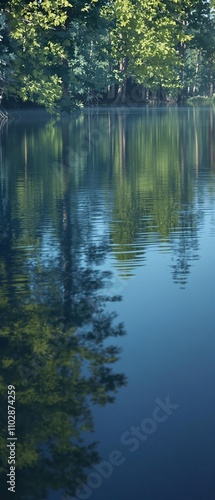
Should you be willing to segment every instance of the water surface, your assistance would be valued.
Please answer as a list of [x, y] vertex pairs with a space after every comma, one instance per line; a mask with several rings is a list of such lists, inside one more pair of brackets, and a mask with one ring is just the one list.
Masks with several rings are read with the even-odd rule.
[[7, 386], [12, 383], [16, 388], [16, 498], [23, 500], [93, 499], [98, 500], [214, 500], [215, 490], [214, 469], [215, 451], [214, 422], [215, 412], [214, 387], [215, 373], [214, 306], [215, 180], [214, 113], [210, 108], [158, 109], [91, 110], [57, 123], [32, 113], [13, 120], [1, 130], [0, 171], [0, 342], [1, 350], [0, 383], [2, 403], [0, 436], [2, 484], [7, 496], [8, 451], [6, 447], [7, 429]]

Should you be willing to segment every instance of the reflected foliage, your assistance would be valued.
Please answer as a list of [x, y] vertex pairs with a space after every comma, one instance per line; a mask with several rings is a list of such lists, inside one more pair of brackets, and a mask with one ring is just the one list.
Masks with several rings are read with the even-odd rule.
[[108, 256], [121, 276], [129, 278], [138, 266], [146, 263], [148, 249], [154, 248], [159, 252], [170, 252], [172, 257], [171, 275], [178, 286], [185, 287], [193, 262], [199, 258], [198, 239], [203, 217], [203, 207], [206, 199], [214, 198], [214, 111], [193, 109], [183, 110], [148, 110], [138, 113], [133, 110], [105, 112], [101, 111], [77, 114], [71, 120], [60, 122], [23, 120], [17, 125], [14, 120], [2, 133], [0, 164], [0, 311], [1, 318], [0, 343], [1, 350], [0, 387], [2, 403], [0, 440], [1, 450], [1, 472], [6, 474], [7, 454], [4, 437], [7, 430], [7, 384], [16, 385], [17, 438], [17, 497], [21, 500], [46, 498], [48, 489], [62, 489], [67, 495], [75, 495], [76, 481], [83, 480], [90, 467], [99, 460], [96, 443], [89, 437], [93, 430], [93, 405], [104, 405], [113, 402], [118, 389], [126, 383], [125, 376], [113, 369], [121, 353], [113, 339], [125, 334], [123, 324], [117, 324], [112, 302], [120, 299], [112, 293]]
[[[1, 455], [0, 473], [7, 473], [7, 450], [5, 443], [7, 428], [7, 387], [9, 383], [16, 387], [16, 435], [18, 439], [16, 449], [16, 496], [21, 500], [46, 498], [49, 489], [63, 489], [66, 494], [74, 495], [77, 480], [84, 480], [86, 471], [99, 460], [96, 443], [83, 438], [83, 433], [93, 433], [92, 405], [105, 405], [113, 402], [118, 389], [127, 383], [124, 374], [114, 372], [113, 367], [119, 357], [120, 349], [111, 343], [111, 339], [125, 334], [123, 326], [115, 321], [115, 313], [108, 312], [106, 303], [120, 298], [106, 296], [110, 273], [99, 270], [97, 262], [103, 262], [107, 251], [106, 241], [94, 245], [91, 240], [91, 225], [78, 219], [78, 201], [66, 172], [62, 170], [62, 181], [51, 171], [49, 184], [43, 172], [51, 167], [52, 138], [48, 124], [44, 131], [46, 137], [40, 146], [41, 157], [38, 149], [37, 130], [35, 130], [38, 155], [31, 156], [33, 140], [31, 128], [24, 130], [20, 147], [20, 171], [14, 167], [12, 149], [8, 150], [5, 159], [3, 154], [1, 185], [2, 197], [0, 203], [1, 224], [0, 277], [1, 282], [0, 305], [1, 322], [0, 337], [1, 356], [0, 379], [0, 389], [2, 404], [0, 441]], [[7, 176], [7, 167], [14, 168], [13, 175]], [[36, 164], [38, 168], [37, 176], [33, 175]], [[4, 478], [3, 489], [7, 485]], [[47, 183], [47, 190], [42, 190]]]
[[[77, 186], [81, 186], [83, 182], [92, 183], [91, 171], [94, 171], [93, 182], [103, 186], [104, 198], [108, 196], [109, 186], [114, 189], [107, 206], [111, 206], [111, 214], [109, 230], [111, 249], [121, 276], [129, 276], [135, 273], [135, 267], [145, 262], [146, 249], [155, 245], [166, 251], [170, 250], [173, 256], [173, 278], [176, 283], [185, 285], [190, 271], [191, 261], [198, 258], [198, 232], [201, 222], [202, 186], [201, 179], [205, 172], [210, 172], [205, 189], [213, 191], [214, 167], [214, 110], [188, 108], [183, 110], [172, 109], [166, 110], [161, 108], [157, 110], [149, 109], [140, 113], [130, 109], [120, 112], [82, 114], [74, 129], [76, 134], [76, 144], [73, 148], [73, 159], [76, 153], [80, 155], [82, 177], [77, 180]], [[89, 148], [87, 157], [80, 154], [83, 141], [83, 134], [85, 138], [85, 148]]]

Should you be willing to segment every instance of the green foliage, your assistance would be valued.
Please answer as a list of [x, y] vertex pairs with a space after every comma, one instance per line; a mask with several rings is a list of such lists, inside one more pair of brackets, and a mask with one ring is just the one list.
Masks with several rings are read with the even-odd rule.
[[[114, 24], [111, 34], [112, 51], [116, 60], [120, 63], [123, 58], [127, 58], [128, 62], [126, 70], [126, 76], [131, 76], [139, 83], [144, 83], [148, 85], [156, 86], [160, 84], [171, 87], [177, 86], [179, 77], [177, 73], [177, 69], [180, 65], [180, 60], [177, 47], [179, 42], [188, 40], [190, 37], [179, 24], [176, 19], [177, 11], [173, 14], [169, 12], [169, 6], [161, 2], [139, 0], [135, 3], [130, 0], [116, 0], [104, 9], [105, 16]], [[171, 4], [177, 8], [177, 1]]]
[[[124, 85], [128, 78], [155, 91], [159, 88], [166, 88], [171, 95], [180, 89], [182, 94], [203, 93], [212, 95], [213, 89], [215, 41], [213, 2], [209, 0], [174, 0], [170, 1], [154, 0], [114, 0], [110, 2], [104, 0], [72, 1], [67, 0], [41, 1], [10, 0], [1, 10], [0, 35], [1, 39], [0, 52], [0, 69], [1, 87], [5, 94], [45, 106], [49, 112], [64, 110], [70, 111], [75, 105], [96, 104], [103, 99], [109, 85]], [[10, 31], [5, 30], [5, 21]]]
[[60, 32], [64, 29], [67, 18], [67, 10], [71, 4], [66, 0], [61, 1], [57, 0], [53, 2], [46, 0], [40, 3], [34, 1], [27, 3], [20, 0], [11, 0], [9, 20], [11, 31], [11, 35], [16, 51], [16, 57], [14, 62], [13, 75], [13, 80], [9, 88], [10, 93], [18, 96], [25, 100], [30, 100], [46, 106], [49, 112], [54, 110], [57, 102], [62, 98], [62, 78], [58, 73], [57, 68], [64, 60], [67, 56], [65, 43], [58, 40], [58, 29]]
[[74, 100], [76, 96], [90, 104], [92, 100], [99, 97], [102, 91], [106, 91], [106, 87], [111, 81], [111, 71], [110, 73], [111, 58], [108, 50], [109, 36], [107, 23], [101, 19], [99, 28], [93, 29], [89, 26], [86, 21], [81, 23], [77, 21], [72, 23], [71, 22], [70, 31], [71, 42], [73, 47], [73, 56], [69, 62], [69, 89], [71, 96]]
[[[187, 101], [187, 102], [189, 105], [200, 106], [209, 106], [212, 104], [212, 100], [209, 97], [197, 95], [198, 96], [189, 97]], [[214, 103], [214, 99], [213, 97], [213, 101]]]
[[0, 10], [0, 91], [1, 97], [5, 91], [6, 91], [10, 81], [12, 71], [11, 66], [12, 68], [12, 63], [14, 59], [14, 54], [12, 53], [12, 49], [7, 32], [6, 17], [3, 11], [4, 10]]

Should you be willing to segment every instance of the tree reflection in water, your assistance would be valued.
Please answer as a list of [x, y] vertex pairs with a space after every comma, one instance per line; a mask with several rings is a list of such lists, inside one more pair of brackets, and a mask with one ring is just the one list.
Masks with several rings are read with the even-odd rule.
[[1, 392], [5, 410], [1, 412], [1, 447], [2, 461], [1, 472], [6, 472], [7, 452], [5, 445], [6, 416], [7, 412], [6, 401], [8, 383], [16, 386], [16, 434], [18, 438], [16, 450], [17, 458], [16, 463], [17, 481], [16, 490], [17, 498], [27, 499], [30, 492], [30, 498], [39, 499], [45, 497], [48, 488], [56, 489], [63, 487], [67, 493], [74, 494], [77, 478], [84, 479], [84, 470], [99, 460], [95, 443], [85, 446], [81, 437], [82, 431], [93, 432], [93, 421], [90, 408], [91, 404], [105, 405], [114, 401], [114, 395], [120, 387], [125, 384], [125, 378], [123, 374], [113, 372], [112, 367], [119, 357], [119, 349], [113, 345], [104, 346], [105, 340], [125, 333], [121, 324], [114, 326], [114, 314], [105, 311], [106, 297], [98, 292], [107, 277], [96, 271], [77, 269], [81, 286], [86, 285], [84, 293], [80, 292], [80, 299], [71, 318], [71, 324], [77, 322], [78, 326], [65, 327], [62, 314], [64, 303], [60, 304], [53, 298], [51, 288], [49, 296], [53, 299], [48, 303], [33, 303], [14, 307], [12, 311], [5, 307], [2, 312], [1, 347]]
[[[11, 198], [7, 197], [7, 205], [5, 209], [5, 196], [0, 199], [0, 206], [3, 228], [0, 255], [1, 266], [0, 271], [1, 284], [0, 303], [1, 328], [0, 333], [1, 358], [0, 373], [0, 387], [2, 403], [0, 434], [1, 463], [0, 471], [5, 476], [2, 482], [3, 498], [7, 496], [6, 474], [9, 468], [7, 463], [8, 451], [6, 446], [7, 428], [7, 387], [10, 383], [16, 387], [16, 498], [20, 500], [47, 498], [48, 490], [63, 489], [65, 494], [74, 495], [78, 480], [84, 481], [87, 470], [99, 460], [96, 442], [84, 442], [83, 432], [92, 433], [94, 429], [92, 411], [92, 405], [105, 405], [113, 401], [118, 389], [127, 383], [124, 374], [113, 372], [114, 363], [118, 360], [120, 349], [110, 343], [110, 337], [114, 338], [125, 334], [123, 325], [115, 323], [115, 314], [107, 310], [107, 302], [116, 300], [120, 297], [108, 297], [104, 292], [111, 274], [99, 270], [95, 263], [103, 260], [108, 249], [105, 240], [96, 246], [91, 243], [90, 228], [77, 218], [77, 204], [71, 193], [71, 186], [69, 182], [57, 209], [57, 226], [56, 230], [60, 247], [58, 257], [54, 259], [42, 253], [42, 241], [46, 236], [46, 227], [41, 234], [40, 242], [34, 240], [35, 250], [30, 258], [25, 248], [17, 250], [22, 233], [7, 232], [7, 227], [13, 227], [13, 214], [11, 214]], [[84, 248], [85, 262], [81, 261], [80, 247]], [[19, 294], [19, 282], [26, 283]], [[8, 260], [10, 256], [10, 272], [8, 275]]]

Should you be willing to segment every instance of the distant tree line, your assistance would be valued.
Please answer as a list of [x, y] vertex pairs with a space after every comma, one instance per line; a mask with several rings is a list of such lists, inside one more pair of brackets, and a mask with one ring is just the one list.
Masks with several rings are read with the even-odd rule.
[[50, 113], [59, 110], [71, 111], [74, 107], [106, 103], [113, 104], [156, 102], [182, 102], [189, 97], [200, 95], [213, 99], [214, 87], [215, 36], [215, 24], [213, 0], [70, 0], [10, 0], [1, 2], [0, 19], [0, 95], [7, 104], [15, 100], [28, 101], [45, 106]]

